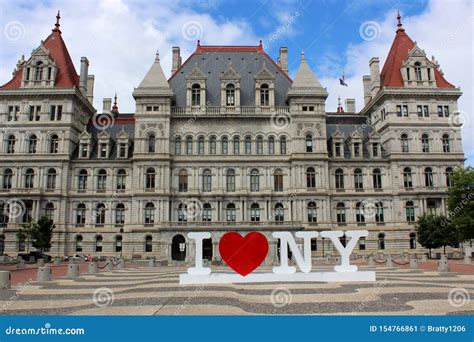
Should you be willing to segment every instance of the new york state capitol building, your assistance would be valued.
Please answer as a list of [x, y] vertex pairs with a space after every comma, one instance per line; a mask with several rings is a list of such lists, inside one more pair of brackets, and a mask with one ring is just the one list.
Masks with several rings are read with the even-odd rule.
[[[227, 231], [260, 231], [269, 238], [270, 248], [266, 263], [278, 262], [278, 243], [270, 235], [274, 231], [367, 229], [371, 235], [359, 242], [354, 253], [367, 254], [379, 251], [388, 253], [425, 252], [416, 241], [415, 220], [425, 212], [447, 214], [447, 190], [453, 169], [464, 162], [460, 131], [453, 121], [461, 91], [446, 80], [434, 58], [429, 58], [407, 34], [399, 20], [394, 40], [382, 69], [378, 57], [369, 61], [370, 76], [363, 77], [365, 107], [356, 113], [354, 100], [349, 99], [334, 112], [328, 112], [325, 103], [328, 93], [311, 70], [303, 55], [294, 79], [288, 77], [288, 48], [281, 48], [277, 63], [266, 53], [262, 46], [205, 46], [199, 44], [183, 64], [179, 47], [173, 47], [171, 77], [166, 79], [157, 55], [140, 84], [133, 91], [136, 107], [135, 113], [119, 113], [117, 103], [104, 98], [102, 115], [93, 106], [94, 76], [88, 74], [88, 59], [82, 56], [78, 75], [61, 35], [59, 16], [53, 31], [32, 53], [30, 58], [20, 60], [10, 81], [0, 87], [0, 246], [2, 253], [12, 255], [29, 249], [16, 233], [24, 222], [48, 215], [56, 225], [49, 255], [89, 254], [141, 258], [154, 257], [172, 264], [191, 263], [194, 258], [194, 241], [187, 238], [189, 231], [211, 231], [212, 239], [204, 240], [204, 259], [219, 261], [218, 241]], [[336, 253], [330, 241], [319, 238], [312, 242], [314, 257]]]

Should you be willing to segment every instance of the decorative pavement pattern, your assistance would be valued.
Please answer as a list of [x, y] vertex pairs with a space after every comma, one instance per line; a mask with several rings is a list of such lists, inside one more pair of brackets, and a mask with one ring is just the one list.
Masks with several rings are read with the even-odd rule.
[[[56, 278], [51, 282], [39, 284], [35, 282], [17, 283], [9, 290], [0, 290], [0, 314], [5, 315], [189, 315], [246, 315], [263, 314], [358, 315], [388, 315], [474, 315], [474, 274], [440, 273], [428, 270], [377, 267], [377, 281], [373, 283], [297, 283], [201, 285], [179, 285], [178, 276], [186, 270], [178, 267], [150, 268], [142, 267], [121, 269], [89, 275], [84, 273], [77, 279]], [[318, 266], [318, 270], [331, 270], [332, 266]], [[216, 271], [227, 272], [225, 267], [216, 267]], [[360, 267], [365, 270], [376, 269], [369, 267]]]

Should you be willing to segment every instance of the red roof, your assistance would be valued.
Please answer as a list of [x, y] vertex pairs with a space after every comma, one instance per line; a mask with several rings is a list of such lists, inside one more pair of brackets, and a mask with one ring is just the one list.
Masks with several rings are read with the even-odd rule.
[[[48, 49], [51, 57], [55, 62], [58, 68], [56, 81], [55, 83], [55, 87], [60, 88], [71, 88], [79, 85], [79, 77], [76, 72], [75, 68], [64, 41], [61, 36], [61, 32], [58, 28], [59, 25], [58, 25], [43, 43], [44, 48]], [[23, 67], [21, 67], [9, 82], [0, 87], [2, 89], [18, 89], [21, 85]]]
[[[401, 69], [402, 64], [406, 59], [410, 51], [415, 47], [415, 43], [411, 39], [406, 33], [399, 22], [398, 29], [390, 50], [381, 73], [381, 82], [382, 86], [393, 87], [403, 87], [404, 85], [400, 69]], [[448, 82], [437, 68], [434, 68], [436, 83], [437, 87], [442, 88], [455, 88], [455, 86]]]

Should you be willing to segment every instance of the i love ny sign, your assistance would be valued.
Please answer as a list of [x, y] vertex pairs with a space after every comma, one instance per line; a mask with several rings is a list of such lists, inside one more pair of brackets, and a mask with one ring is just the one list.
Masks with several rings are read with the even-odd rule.
[[[352, 231], [303, 231], [293, 234], [289, 232], [273, 232], [272, 237], [280, 240], [280, 265], [273, 268], [271, 273], [254, 272], [263, 262], [267, 256], [269, 247], [267, 238], [261, 232], [250, 232], [244, 236], [236, 232], [230, 232], [223, 235], [219, 243], [219, 251], [223, 261], [236, 273], [212, 273], [210, 267], [204, 267], [202, 251], [203, 240], [211, 237], [210, 232], [192, 232], [188, 234], [188, 238], [195, 240], [196, 251], [195, 260], [195, 266], [187, 269], [187, 274], [180, 274], [180, 284], [246, 283], [257, 282], [285, 282], [318, 281], [322, 282], [351, 281], [375, 281], [375, 271], [358, 271], [358, 266], [350, 264], [350, 256], [357, 243], [359, 238], [368, 236], [368, 230], [354, 230]], [[319, 237], [329, 238], [340, 255], [340, 264], [334, 266], [334, 271], [326, 272], [312, 272], [311, 239]], [[294, 260], [300, 272], [294, 266], [290, 266], [288, 262], [288, 250], [292, 251]], [[345, 235], [349, 240], [344, 247], [339, 238]], [[300, 249], [295, 239], [302, 239], [302, 248]]]

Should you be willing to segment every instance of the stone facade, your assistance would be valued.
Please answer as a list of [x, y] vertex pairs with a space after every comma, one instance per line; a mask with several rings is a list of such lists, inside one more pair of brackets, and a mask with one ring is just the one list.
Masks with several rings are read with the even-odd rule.
[[[271, 238], [272, 231], [368, 229], [371, 234], [356, 247], [357, 254], [381, 253], [424, 252], [416, 242], [415, 217], [427, 212], [445, 213], [450, 173], [464, 161], [459, 127], [454, 124], [460, 90], [446, 81], [434, 59], [428, 59], [399, 25], [393, 45], [381, 72], [378, 57], [370, 60], [370, 76], [363, 76], [365, 107], [357, 113], [352, 99], [347, 100], [346, 111], [328, 112], [325, 103], [328, 94], [310, 69], [303, 55], [294, 80], [289, 77], [285, 65], [277, 64], [260, 46], [200, 46], [182, 65], [179, 47], [173, 48], [173, 74], [166, 80], [157, 54], [153, 65], [133, 93], [136, 103], [136, 113], [119, 113], [116, 100], [105, 99], [102, 114], [92, 106], [94, 77], [88, 74], [88, 60], [83, 56], [78, 76], [61, 36], [58, 22], [50, 35], [32, 54], [28, 60], [20, 59], [11, 81], [0, 87], [0, 225], [3, 252], [12, 255], [28, 249], [26, 241], [19, 240], [17, 233], [23, 222], [46, 215], [56, 222], [50, 255], [89, 254], [141, 258], [154, 257], [173, 263], [190, 262], [194, 257], [194, 246], [186, 235], [192, 231], [210, 231], [213, 239], [204, 243], [205, 258], [219, 261], [218, 240], [227, 231], [262, 231], [271, 244], [267, 263], [277, 262], [278, 243]], [[314, 256], [335, 254], [330, 242], [318, 238], [312, 245]], [[286, 61], [287, 49], [282, 47], [280, 60]]]

